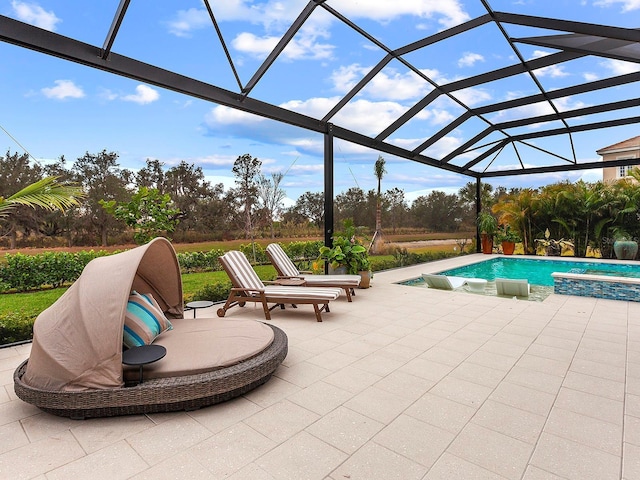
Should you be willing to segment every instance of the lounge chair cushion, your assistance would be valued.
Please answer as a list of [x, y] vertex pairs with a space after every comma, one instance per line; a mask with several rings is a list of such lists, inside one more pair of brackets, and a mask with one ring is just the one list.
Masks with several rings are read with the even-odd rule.
[[129, 348], [151, 344], [158, 335], [172, 328], [171, 322], [167, 319], [159, 305], [151, 294], [143, 294], [133, 291], [129, 297], [125, 317], [123, 337], [123, 344]]
[[447, 290], [453, 290], [462, 286], [466, 283], [467, 279], [463, 277], [449, 276], [438, 274], [431, 274], [423, 273], [422, 276], [425, 282], [429, 288], [433, 288]]
[[[156, 339], [155, 344], [164, 346], [167, 351], [166, 356], [160, 361], [144, 366], [144, 378], [163, 378], [197, 374], [233, 365], [259, 354], [272, 343], [274, 337], [273, 330], [266, 324], [253, 320], [197, 317], [199, 318], [176, 319], [172, 322], [174, 328]], [[126, 380], [136, 380], [138, 373], [137, 368], [126, 367], [124, 373]]]

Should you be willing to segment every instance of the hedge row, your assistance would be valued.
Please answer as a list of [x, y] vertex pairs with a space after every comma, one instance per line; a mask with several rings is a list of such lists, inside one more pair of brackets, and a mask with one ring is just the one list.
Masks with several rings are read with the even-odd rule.
[[[105, 251], [95, 251], [91, 250], [76, 253], [58, 252], [49, 252], [33, 255], [18, 254], [5, 254], [6, 263], [0, 266], [0, 292], [10, 290], [21, 292], [49, 287], [55, 288], [71, 283], [77, 279], [88, 262], [95, 258], [112, 254]], [[182, 273], [222, 270], [218, 257], [224, 254], [224, 250], [215, 249], [208, 252], [198, 252], [178, 253], [177, 255]], [[314, 260], [318, 255], [318, 251], [323, 242], [317, 241], [309, 242], [293, 242], [282, 247], [295, 262]], [[240, 249], [254, 264], [265, 264], [269, 262], [263, 247], [257, 243], [240, 245]]]
[[[0, 346], [12, 343], [32, 339], [32, 327], [38, 312], [24, 311], [0, 314]], [[451, 252], [430, 252], [418, 254], [410, 253], [401, 249], [394, 253], [393, 258], [387, 257], [373, 257], [371, 261], [372, 270], [377, 271], [431, 261], [452, 256]], [[220, 269], [217, 258], [225, 252], [218, 250], [213, 250], [209, 252], [202, 252], [178, 254], [179, 261], [184, 271], [196, 271], [210, 269]], [[232, 284], [227, 280], [207, 285], [196, 292], [188, 300], [201, 300], [224, 301], [228, 297]], [[298, 264], [302, 261], [312, 262], [315, 258], [319, 242], [294, 242], [288, 246], [284, 249]], [[68, 262], [87, 262], [92, 258], [108, 254], [105, 252], [85, 252], [78, 254], [80, 258], [63, 256], [72, 254], [58, 254]], [[253, 253], [253, 247], [249, 245], [243, 245], [241, 250]], [[21, 257], [20, 261], [15, 260], [12, 265], [24, 265], [28, 262]], [[262, 248], [256, 244], [256, 256], [265, 254]]]
[[18, 254], [5, 254], [6, 263], [0, 266], [0, 292], [12, 289], [20, 292], [42, 288], [46, 286], [56, 288], [76, 280], [88, 262], [97, 257], [111, 254], [105, 251], [95, 251], [91, 250], [76, 253], [58, 252], [49, 252], [33, 255]]

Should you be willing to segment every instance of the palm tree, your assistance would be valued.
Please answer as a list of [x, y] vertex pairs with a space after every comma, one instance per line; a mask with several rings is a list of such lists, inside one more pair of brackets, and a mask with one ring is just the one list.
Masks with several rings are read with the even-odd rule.
[[385, 161], [383, 157], [379, 156], [374, 165], [374, 173], [378, 182], [377, 187], [376, 210], [376, 228], [372, 242], [373, 252], [376, 253], [378, 249], [378, 245], [380, 245], [382, 241], [381, 219], [382, 211], [381, 202], [382, 198], [381, 193], [381, 180], [386, 172], [385, 165]]
[[8, 216], [14, 209], [21, 205], [28, 206], [33, 208], [40, 207], [50, 210], [57, 210], [64, 211], [70, 207], [79, 205], [79, 198], [85, 196], [80, 186], [58, 183], [56, 176], [50, 176], [42, 179], [29, 185], [18, 192], [6, 198], [0, 196], [0, 218]]

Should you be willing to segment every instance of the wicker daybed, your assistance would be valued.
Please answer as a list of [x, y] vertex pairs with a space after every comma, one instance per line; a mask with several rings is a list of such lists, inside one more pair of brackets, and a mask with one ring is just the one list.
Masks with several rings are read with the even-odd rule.
[[[146, 245], [118, 254], [96, 259], [89, 263], [80, 277], [56, 303], [40, 314], [34, 325], [34, 338], [30, 357], [14, 371], [14, 389], [19, 398], [49, 413], [74, 419], [197, 409], [237, 397], [266, 382], [287, 356], [287, 337], [283, 331], [274, 326], [251, 320], [222, 320], [214, 318], [183, 319], [181, 276], [175, 252], [167, 239], [157, 238]], [[145, 367], [143, 383], [129, 381], [127, 377], [136, 378], [136, 370], [130, 371], [122, 363], [124, 317], [127, 310], [127, 300], [132, 290], [151, 293], [175, 328], [160, 335], [153, 343], [166, 345], [168, 355], [160, 361]], [[247, 339], [247, 332], [255, 333], [255, 339]]]

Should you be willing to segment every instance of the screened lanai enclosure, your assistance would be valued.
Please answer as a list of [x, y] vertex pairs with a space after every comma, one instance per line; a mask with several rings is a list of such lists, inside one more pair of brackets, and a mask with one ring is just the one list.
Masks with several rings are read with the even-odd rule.
[[[420, 164], [467, 176], [479, 183], [487, 178], [603, 168], [593, 149], [587, 154], [580, 147], [585, 138], [598, 133], [602, 147], [640, 133], [640, 8], [632, 0], [538, 1], [474, 0], [404, 0], [400, 2], [366, 0], [256, 1], [197, 0], [181, 1], [120, 0], [87, 7], [84, 2], [47, 2], [46, 9], [75, 9], [81, 22], [62, 21], [55, 29], [40, 28], [12, 15], [0, 15], [0, 39], [4, 42], [223, 106], [228, 115], [265, 118], [318, 135], [324, 154], [325, 238], [328, 242], [333, 232], [334, 163], [336, 142], [369, 149], [391, 158], [405, 159], [417, 169]], [[630, 165], [634, 160], [616, 159], [609, 166]], [[257, 122], [246, 121], [248, 138]], [[166, 49], [167, 40], [181, 47]], [[600, 23], [605, 10], [608, 24]]]

